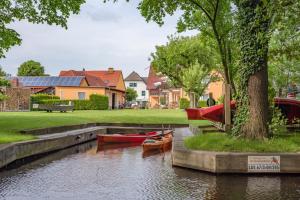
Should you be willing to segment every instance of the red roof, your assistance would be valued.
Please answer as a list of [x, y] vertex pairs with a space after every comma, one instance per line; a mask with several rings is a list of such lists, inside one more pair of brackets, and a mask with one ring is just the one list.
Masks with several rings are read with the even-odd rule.
[[159, 82], [163, 82], [162, 77], [164, 76], [162, 75], [157, 75], [157, 74], [152, 66], [150, 66], [148, 78], [147, 83], [147, 89], [150, 90], [157, 89], [157, 88], [154, 84], [154, 83]]
[[113, 70], [107, 70], [83, 71], [74, 71], [76, 70], [62, 71], [60, 72], [59, 76], [86, 76], [88, 84], [90, 82], [93, 84], [99, 84], [99, 86], [116, 87], [119, 81], [119, 80], [122, 76], [122, 71], [120, 70], [115, 70], [111, 69]]

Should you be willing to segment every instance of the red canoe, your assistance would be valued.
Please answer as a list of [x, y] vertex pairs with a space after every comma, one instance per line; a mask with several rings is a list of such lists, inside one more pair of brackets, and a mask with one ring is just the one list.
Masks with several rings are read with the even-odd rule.
[[161, 132], [147, 132], [149, 133], [141, 134], [113, 134], [97, 135], [97, 139], [99, 143], [141, 143], [146, 139], [149, 137], [154, 136], [159, 134]]
[[[189, 120], [209, 120], [211, 121], [224, 123], [224, 108], [223, 104], [219, 104], [221, 105], [216, 105], [211, 107], [205, 108], [196, 108], [186, 109], [187, 115]], [[300, 119], [300, 100], [281, 98], [274, 98], [275, 106], [276, 106], [280, 109], [283, 114], [288, 120], [289, 124], [293, 123], [296, 119]], [[234, 112], [235, 108], [235, 102], [231, 101], [231, 108]]]

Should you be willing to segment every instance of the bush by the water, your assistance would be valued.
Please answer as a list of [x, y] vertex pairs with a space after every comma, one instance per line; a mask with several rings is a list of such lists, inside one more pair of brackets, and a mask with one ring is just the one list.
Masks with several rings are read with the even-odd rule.
[[73, 103], [75, 111], [76, 110], [107, 110], [109, 106], [109, 101], [107, 96], [102, 95], [92, 94], [89, 100], [67, 100], [51, 99], [47, 99], [42, 101], [41, 104], [52, 105], [68, 105], [70, 101]]
[[190, 107], [190, 101], [189, 100], [185, 98], [181, 98], [180, 101], [180, 109], [185, 109]]

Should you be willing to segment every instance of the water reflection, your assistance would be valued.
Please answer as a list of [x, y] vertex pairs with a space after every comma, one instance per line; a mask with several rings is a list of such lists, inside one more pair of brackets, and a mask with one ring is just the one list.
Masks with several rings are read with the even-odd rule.
[[171, 153], [167, 152], [142, 158], [142, 148], [138, 145], [125, 146], [113, 145], [97, 146], [95, 142], [92, 142], [64, 150], [39, 159], [18, 168], [4, 171], [0, 173], [0, 199], [26, 199], [30, 200], [41, 199], [159, 199], [219, 199], [223, 200], [232, 199], [300, 199], [300, 176], [254, 176], [220, 175], [216, 176], [211, 174], [180, 168], [171, 168]]

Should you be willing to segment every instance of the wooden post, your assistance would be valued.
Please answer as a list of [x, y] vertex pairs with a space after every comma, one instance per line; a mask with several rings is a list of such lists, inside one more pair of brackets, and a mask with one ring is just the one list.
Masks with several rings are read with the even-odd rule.
[[230, 104], [231, 98], [231, 88], [230, 84], [228, 84], [224, 83], [223, 87], [224, 95], [224, 110], [225, 124], [224, 128], [225, 132], [226, 132], [230, 131], [231, 127], [231, 108]]

